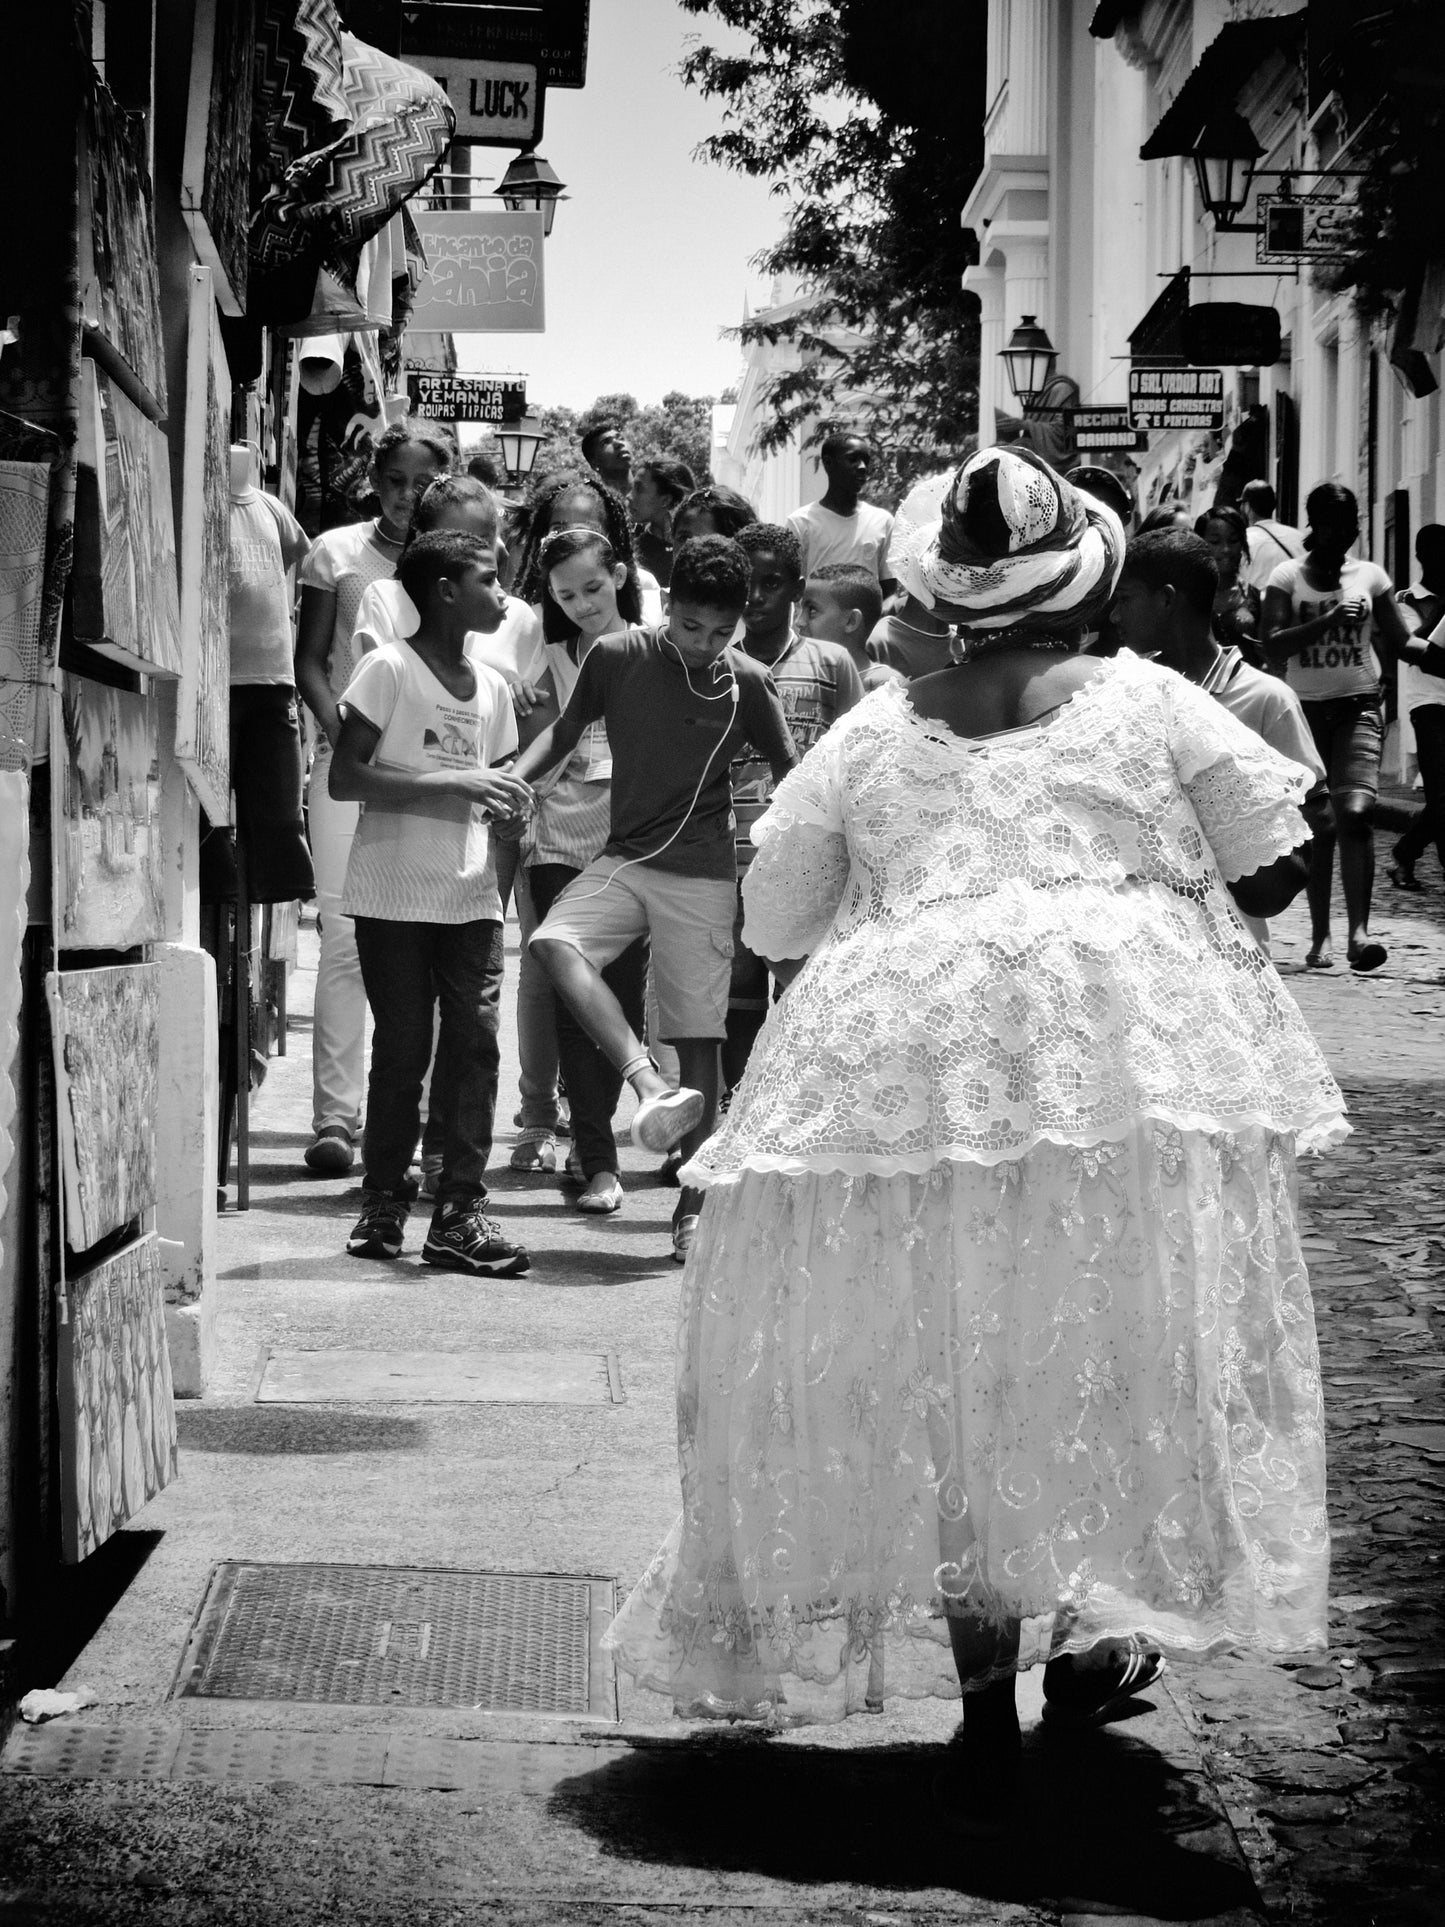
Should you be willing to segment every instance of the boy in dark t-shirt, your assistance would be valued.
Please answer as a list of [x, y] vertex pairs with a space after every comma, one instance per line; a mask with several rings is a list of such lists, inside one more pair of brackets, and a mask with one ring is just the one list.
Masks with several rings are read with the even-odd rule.
[[[604, 721], [612, 756], [611, 829], [604, 851], [565, 890], [531, 940], [534, 953], [593, 1040], [633, 1086], [640, 1101], [632, 1126], [633, 1141], [659, 1152], [679, 1142], [688, 1156], [712, 1133], [716, 1115], [719, 1043], [725, 1036], [737, 875], [728, 769], [747, 739], [779, 780], [798, 761], [784, 713], [768, 670], [730, 646], [748, 601], [751, 569], [747, 556], [729, 539], [710, 535], [685, 544], [675, 557], [668, 622], [654, 631], [638, 626], [593, 644], [563, 715], [522, 754], [514, 773], [534, 782], [572, 753], [588, 723]], [[670, 1091], [599, 973], [637, 937], [650, 936], [662, 1039], [678, 1049], [683, 1085]], [[683, 1261], [695, 1230], [702, 1194], [684, 1186], [673, 1222], [674, 1257]]]

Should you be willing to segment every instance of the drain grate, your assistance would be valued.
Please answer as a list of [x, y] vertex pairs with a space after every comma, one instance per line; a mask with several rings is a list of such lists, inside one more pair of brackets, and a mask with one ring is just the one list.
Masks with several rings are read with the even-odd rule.
[[592, 1576], [494, 1573], [339, 1565], [226, 1562], [216, 1569], [177, 1675], [173, 1696], [362, 1705], [435, 1705], [554, 1715], [617, 1717], [612, 1671], [598, 1643], [615, 1610], [615, 1582]]

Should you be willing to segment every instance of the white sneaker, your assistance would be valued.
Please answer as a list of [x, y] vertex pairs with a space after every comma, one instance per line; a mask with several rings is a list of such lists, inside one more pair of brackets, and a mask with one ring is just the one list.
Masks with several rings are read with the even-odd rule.
[[642, 1102], [633, 1116], [630, 1133], [633, 1143], [653, 1153], [665, 1152], [682, 1139], [700, 1121], [704, 1108], [703, 1093], [682, 1086]]

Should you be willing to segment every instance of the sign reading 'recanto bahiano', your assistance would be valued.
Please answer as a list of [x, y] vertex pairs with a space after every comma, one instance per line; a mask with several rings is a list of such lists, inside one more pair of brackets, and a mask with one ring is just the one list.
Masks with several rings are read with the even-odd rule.
[[1129, 408], [1117, 405], [1080, 406], [1064, 411], [1072, 429], [1075, 449], [1079, 455], [1113, 451], [1137, 452], [1146, 445], [1141, 434], [1131, 425]]
[[1172, 368], [1132, 368], [1129, 377], [1129, 419], [1135, 428], [1149, 430], [1171, 430], [1194, 429], [1217, 430], [1224, 425], [1224, 377], [1222, 368], [1176, 367]]
[[416, 218], [428, 266], [418, 288], [407, 329], [412, 333], [544, 332], [543, 291], [544, 218], [540, 212], [417, 211]]

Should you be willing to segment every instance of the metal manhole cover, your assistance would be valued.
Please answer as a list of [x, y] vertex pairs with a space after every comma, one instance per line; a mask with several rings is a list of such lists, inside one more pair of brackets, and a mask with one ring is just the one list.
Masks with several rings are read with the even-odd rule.
[[598, 1643], [616, 1610], [615, 1583], [599, 1577], [333, 1565], [226, 1562], [216, 1569], [177, 1674], [173, 1697], [296, 1701], [362, 1705], [431, 1705], [556, 1715], [617, 1717], [612, 1670]]

